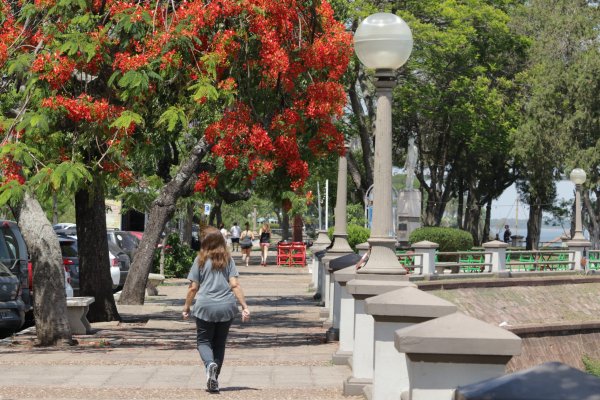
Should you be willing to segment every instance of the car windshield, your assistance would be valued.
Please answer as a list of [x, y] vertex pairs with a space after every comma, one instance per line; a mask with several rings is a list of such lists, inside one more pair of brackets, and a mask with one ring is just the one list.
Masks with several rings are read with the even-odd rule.
[[62, 241], [60, 242], [61, 252], [63, 257], [78, 257], [77, 247], [74, 241]]
[[123, 253], [123, 251], [120, 247], [115, 244], [111, 242], [108, 243], [109, 251], [109, 252], [113, 254], [114, 255], [118, 255], [122, 253]]

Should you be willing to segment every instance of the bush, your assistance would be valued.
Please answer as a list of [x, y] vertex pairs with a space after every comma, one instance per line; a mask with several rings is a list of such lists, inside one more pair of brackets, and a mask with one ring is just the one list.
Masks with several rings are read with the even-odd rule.
[[[168, 236], [165, 249], [164, 270], [165, 277], [170, 278], [183, 278], [187, 277], [197, 252], [192, 249], [187, 245], [181, 243], [178, 234], [173, 233]], [[153, 263], [153, 269], [155, 273], [159, 273], [160, 263], [160, 248], [155, 251]]]
[[[366, 242], [370, 235], [370, 230], [361, 226], [352, 224], [347, 226], [347, 236], [348, 234], [347, 240], [351, 248], [356, 252], [356, 245]], [[333, 239], [334, 227], [330, 227], [328, 230], [328, 235], [331, 241]]]
[[600, 377], [600, 360], [596, 359], [593, 359], [586, 355], [584, 355], [582, 359], [583, 365], [584, 363], [585, 370], [587, 373]]
[[432, 242], [437, 243], [439, 246], [438, 250], [441, 252], [446, 252], [465, 251], [470, 250], [473, 246], [473, 237], [469, 232], [454, 228], [436, 227], [424, 227], [414, 230], [410, 235], [409, 240], [411, 244], [426, 240]]

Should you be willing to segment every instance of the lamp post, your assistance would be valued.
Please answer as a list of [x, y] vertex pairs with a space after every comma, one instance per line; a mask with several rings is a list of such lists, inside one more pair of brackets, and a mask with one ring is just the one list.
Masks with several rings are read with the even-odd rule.
[[396, 15], [388, 13], [376, 13], [368, 17], [359, 25], [354, 36], [355, 51], [360, 61], [368, 68], [375, 69], [375, 83], [377, 100], [376, 107], [374, 174], [373, 216], [371, 234], [368, 240], [371, 250], [369, 260], [359, 273], [383, 274], [405, 274], [406, 272], [399, 263], [395, 253], [396, 239], [394, 233], [394, 222], [392, 218], [392, 127], [391, 123], [392, 109], [392, 89], [396, 86], [395, 70], [401, 67], [410, 56], [413, 45], [412, 33], [406, 22]]
[[585, 182], [586, 178], [586, 174], [584, 170], [579, 168], [576, 168], [571, 171], [570, 176], [570, 180], [574, 183], [576, 188], [575, 207], [575, 230], [574, 234], [572, 238], [573, 241], [584, 241], [586, 240], [583, 234], [582, 227], [581, 204], [581, 185]]

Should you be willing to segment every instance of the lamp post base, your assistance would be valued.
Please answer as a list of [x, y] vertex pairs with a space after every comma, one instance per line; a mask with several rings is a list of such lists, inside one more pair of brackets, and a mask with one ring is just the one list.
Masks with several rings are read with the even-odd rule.
[[369, 258], [364, 267], [357, 271], [358, 274], [379, 274], [402, 275], [407, 275], [406, 271], [399, 262], [395, 252], [396, 244], [396, 239], [386, 237], [384, 238], [372, 237], [367, 240], [371, 247]]

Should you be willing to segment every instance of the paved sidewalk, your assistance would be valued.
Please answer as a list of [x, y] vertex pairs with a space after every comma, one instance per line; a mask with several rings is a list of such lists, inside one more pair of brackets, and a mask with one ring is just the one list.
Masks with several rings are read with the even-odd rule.
[[[211, 395], [205, 391], [205, 377], [195, 345], [195, 331], [193, 323], [180, 320], [181, 310], [187, 287], [187, 280], [169, 280], [159, 287], [159, 295], [147, 298], [145, 306], [119, 306], [122, 323], [93, 323], [93, 335], [74, 336], [80, 344], [68, 349], [38, 348], [32, 346], [34, 335], [32, 331], [17, 336], [13, 342], [5, 340], [0, 346], [0, 399], [203, 399], [207, 398], [236, 399], [342, 399], [342, 383], [351, 373], [348, 367], [332, 365], [331, 358], [337, 347], [336, 343], [323, 343], [325, 330], [319, 320], [319, 310], [307, 288], [311, 278], [306, 268], [292, 268], [274, 267], [275, 257], [270, 255], [270, 266], [259, 267], [258, 251], [254, 253], [251, 267], [240, 266], [241, 282], [252, 312], [252, 322], [242, 325], [239, 319], [234, 321], [229, 338], [225, 361], [220, 378], [221, 394]], [[236, 265], [243, 264], [236, 252]]]

